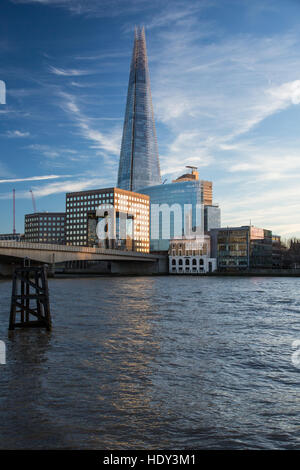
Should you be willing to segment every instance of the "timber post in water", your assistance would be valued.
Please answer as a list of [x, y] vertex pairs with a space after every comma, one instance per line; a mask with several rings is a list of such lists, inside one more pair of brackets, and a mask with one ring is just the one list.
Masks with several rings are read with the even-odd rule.
[[14, 330], [15, 327], [43, 327], [50, 331], [52, 326], [51, 321], [49, 298], [47, 275], [46, 266], [33, 267], [25, 266], [20, 268], [16, 268], [13, 275], [12, 292], [10, 317], [9, 326], [9, 330]]

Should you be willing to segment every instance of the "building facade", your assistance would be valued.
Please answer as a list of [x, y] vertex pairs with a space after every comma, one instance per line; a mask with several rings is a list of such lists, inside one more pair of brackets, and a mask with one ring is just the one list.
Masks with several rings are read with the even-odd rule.
[[287, 250], [286, 246], [283, 245], [281, 241], [281, 237], [278, 235], [274, 235], [273, 233], [272, 238], [272, 262], [273, 268], [281, 268], [285, 267], [285, 262]]
[[145, 35], [144, 29], [136, 28], [129, 80], [127, 99], [120, 156], [117, 187], [131, 191], [136, 191], [143, 187], [155, 185], [161, 183], [159, 160], [157, 141], [151, 94]]
[[37, 243], [44, 243], [59, 244], [64, 245], [66, 242], [66, 214], [62, 212], [44, 212], [40, 213], [26, 214], [25, 217], [25, 233], [24, 235], [25, 241]]
[[0, 234], [0, 241], [24, 241], [24, 234], [16, 233], [12, 233], [8, 234]]
[[[151, 222], [151, 229], [150, 250], [154, 252], [168, 251], [171, 239], [187, 235], [186, 230], [188, 224], [194, 231], [198, 227], [202, 227], [202, 234], [210, 230], [210, 229], [220, 227], [221, 223], [220, 207], [213, 203], [212, 186], [212, 182], [199, 180], [198, 173], [192, 178], [188, 178], [189, 175], [184, 175], [171, 183], [158, 185], [141, 189], [140, 192], [150, 196], [151, 208], [150, 220]], [[158, 208], [164, 209], [165, 206], [165, 211]]]
[[[67, 245], [83, 246], [98, 246], [106, 248], [124, 249], [148, 253], [150, 247], [149, 236], [150, 232], [149, 219], [150, 206], [149, 197], [145, 195], [117, 188], [105, 188], [103, 189], [66, 193], [66, 241]], [[102, 219], [106, 219], [108, 224], [113, 223], [114, 229], [114, 238], [108, 237], [99, 240], [96, 230], [98, 224]], [[125, 224], [125, 238], [123, 228], [122, 224]], [[114, 210], [110, 211], [113, 206]], [[113, 213], [113, 221], [111, 218]]]
[[243, 270], [251, 268], [272, 268], [272, 231], [251, 226], [243, 226], [241, 227], [232, 227], [213, 229], [210, 231], [212, 247], [212, 256], [217, 258], [218, 270]]
[[202, 237], [197, 237], [190, 239], [182, 238], [184, 239], [173, 239], [170, 241], [169, 256], [169, 273], [174, 274], [203, 274], [215, 271], [217, 267], [217, 260], [211, 257], [210, 238], [209, 234]]

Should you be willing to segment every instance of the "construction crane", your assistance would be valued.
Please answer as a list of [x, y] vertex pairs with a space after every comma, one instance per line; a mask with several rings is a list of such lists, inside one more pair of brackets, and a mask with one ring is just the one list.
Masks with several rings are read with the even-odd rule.
[[13, 189], [13, 232], [14, 236], [16, 234], [15, 221], [15, 189]]
[[34, 213], [38, 212], [37, 211], [36, 203], [33, 191], [32, 190], [28, 191], [31, 193], [33, 208]]

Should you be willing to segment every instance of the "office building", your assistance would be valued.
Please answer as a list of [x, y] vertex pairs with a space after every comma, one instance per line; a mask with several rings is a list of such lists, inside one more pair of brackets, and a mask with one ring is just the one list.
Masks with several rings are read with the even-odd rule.
[[[213, 204], [212, 182], [200, 180], [197, 172], [194, 168], [192, 173], [184, 175], [178, 178], [171, 183], [158, 185], [141, 189], [140, 192], [150, 196], [151, 208], [150, 220], [151, 222], [151, 230], [150, 251], [155, 252], [168, 251], [170, 242], [170, 239], [177, 238], [187, 235], [186, 230], [187, 224], [194, 230], [201, 227], [203, 234], [211, 229], [220, 227], [221, 223], [220, 209], [217, 204]], [[170, 209], [165, 211], [157, 209], [163, 209], [162, 205], [165, 205]], [[189, 218], [189, 224], [186, 223]]]
[[217, 266], [217, 260], [211, 257], [210, 236], [208, 235], [203, 235], [202, 237], [175, 239], [170, 240], [169, 257], [169, 273], [174, 274], [203, 274], [215, 271]]
[[[201, 182], [202, 194], [201, 198], [204, 205], [212, 205], [213, 203], [213, 187], [212, 182], [208, 181], [204, 181], [202, 180]], [[182, 175], [176, 179], [171, 182], [173, 183], [177, 183], [195, 181], [199, 181], [199, 174], [197, 170], [197, 167], [192, 166], [188, 166], [185, 168], [190, 168], [191, 172], [190, 173], [186, 173]]]
[[126, 107], [120, 156], [117, 187], [131, 191], [136, 191], [143, 187], [156, 185], [161, 183], [159, 160], [155, 124], [152, 103], [145, 35], [144, 29], [136, 28], [135, 33], [134, 44], [130, 72]]
[[204, 208], [204, 231], [207, 232], [214, 228], [219, 228], [221, 225], [221, 212], [219, 206], [216, 204], [212, 204], [210, 205], [205, 205]]
[[42, 213], [25, 214], [25, 241], [37, 243], [43, 243], [60, 244], [64, 245], [66, 242], [65, 232], [66, 218], [66, 214], [63, 212], [40, 212]]
[[[66, 195], [66, 241], [67, 245], [83, 246], [97, 246], [105, 248], [132, 250], [147, 253], [149, 252], [149, 218], [150, 204], [148, 196], [141, 194], [116, 188], [106, 188], [102, 189], [68, 193]], [[99, 222], [103, 218], [107, 219], [107, 223], [112, 223], [114, 227], [114, 239], [108, 237], [99, 240], [96, 230]], [[112, 214], [111, 207], [114, 208], [113, 220], [111, 220]]]
[[7, 234], [0, 234], [0, 241], [24, 241], [24, 234], [16, 233], [11, 233]]
[[210, 230], [211, 240], [211, 246], [212, 256], [217, 258], [218, 269], [223, 270], [242, 270], [252, 268], [272, 268], [272, 231], [250, 226], [242, 226], [240, 227], [230, 227]]

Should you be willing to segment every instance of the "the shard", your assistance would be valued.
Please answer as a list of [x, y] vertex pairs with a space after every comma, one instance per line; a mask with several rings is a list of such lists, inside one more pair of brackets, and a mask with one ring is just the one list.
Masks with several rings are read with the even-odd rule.
[[126, 190], [135, 191], [148, 186], [156, 185], [161, 183], [160, 169], [155, 124], [152, 103], [145, 35], [144, 28], [135, 28], [135, 35], [132, 59], [131, 63], [126, 108], [120, 156], [118, 179], [118, 187]]

